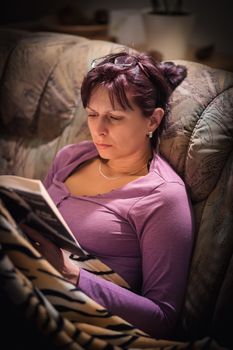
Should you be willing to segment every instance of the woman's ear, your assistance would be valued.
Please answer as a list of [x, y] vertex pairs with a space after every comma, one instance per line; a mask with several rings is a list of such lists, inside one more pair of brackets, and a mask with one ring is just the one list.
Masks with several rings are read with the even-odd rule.
[[164, 115], [164, 111], [163, 109], [159, 107], [160, 108], [155, 108], [153, 113], [150, 118], [150, 121], [149, 126], [151, 132], [152, 130], [152, 132], [156, 130], [159, 126], [162, 120]]

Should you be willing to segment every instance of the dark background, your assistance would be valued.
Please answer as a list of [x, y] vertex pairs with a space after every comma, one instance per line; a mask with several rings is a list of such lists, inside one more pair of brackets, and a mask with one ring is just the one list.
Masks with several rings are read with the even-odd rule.
[[[194, 13], [195, 17], [195, 26], [192, 37], [192, 45], [197, 46], [214, 45], [216, 51], [228, 54], [233, 54], [233, 0], [184, 0], [184, 7]], [[75, 7], [86, 16], [90, 18], [97, 9], [104, 9], [108, 11], [112, 9], [135, 8], [141, 9], [151, 7], [150, 0], [75, 0], [46, 0], [36, 1], [22, 0], [17, 2], [14, 0], [3, 1], [0, 7], [0, 25], [28, 21], [34, 21], [46, 15], [57, 13], [62, 7], [69, 5]], [[170, 0], [171, 3], [175, 1]]]

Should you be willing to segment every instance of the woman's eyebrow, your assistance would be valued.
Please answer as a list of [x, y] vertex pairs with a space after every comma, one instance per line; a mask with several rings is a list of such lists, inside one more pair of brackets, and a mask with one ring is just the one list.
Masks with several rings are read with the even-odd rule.
[[94, 111], [96, 111], [88, 105], [85, 107], [91, 110]]
[[[126, 111], [123, 109], [118, 109], [120, 110], [111, 109], [113, 110], [108, 110], [108, 113], [121, 113]], [[86, 108], [90, 109], [91, 111], [96, 112], [95, 109], [94, 109], [88, 105]]]

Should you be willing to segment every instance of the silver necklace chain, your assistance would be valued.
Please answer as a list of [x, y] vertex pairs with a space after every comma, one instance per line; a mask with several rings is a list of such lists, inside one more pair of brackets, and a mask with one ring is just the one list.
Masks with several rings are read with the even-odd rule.
[[146, 164], [140, 169], [139, 169], [133, 173], [126, 174], [118, 176], [113, 177], [111, 176], [107, 176], [107, 175], [103, 173], [102, 167], [102, 163], [103, 162], [99, 161], [99, 165], [98, 168], [99, 174], [103, 177], [108, 180], [115, 180], [121, 178], [125, 176], [130, 176], [135, 175], [139, 172], [143, 170], [148, 164]]

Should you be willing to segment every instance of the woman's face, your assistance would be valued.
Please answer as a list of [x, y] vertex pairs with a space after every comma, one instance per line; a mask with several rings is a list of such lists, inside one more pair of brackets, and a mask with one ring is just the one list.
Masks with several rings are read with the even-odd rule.
[[151, 126], [151, 119], [143, 117], [141, 110], [137, 106], [132, 104], [134, 110], [128, 109], [124, 110], [119, 104], [115, 103], [115, 110], [110, 101], [108, 91], [105, 87], [98, 87], [92, 94], [88, 105], [86, 109], [88, 114], [88, 124], [93, 141], [101, 157], [105, 159], [118, 159], [132, 156], [139, 153], [145, 154], [150, 148], [150, 143], [147, 134], [150, 130], [155, 130]]

